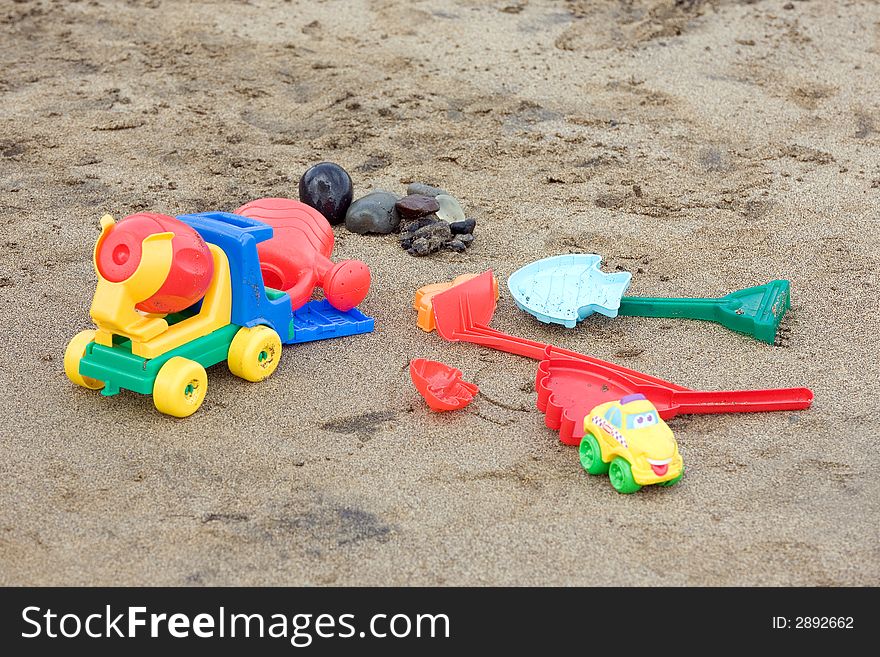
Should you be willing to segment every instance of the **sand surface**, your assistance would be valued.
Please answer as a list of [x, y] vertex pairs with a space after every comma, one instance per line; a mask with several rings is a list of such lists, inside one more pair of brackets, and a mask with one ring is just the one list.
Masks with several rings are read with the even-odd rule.
[[[880, 191], [880, 5], [874, 2], [577, 1], [271, 2], [0, 2], [0, 300], [5, 343], [0, 356], [0, 584], [495, 584], [880, 585], [878, 290]], [[478, 223], [476, 244], [466, 253], [412, 258], [389, 237], [362, 237], [338, 228], [336, 258], [359, 257], [372, 266], [375, 287], [361, 309], [377, 319], [372, 335], [286, 348], [279, 370], [264, 384], [243, 383], [221, 366], [211, 369], [209, 399], [186, 421], [160, 416], [149, 399], [129, 392], [109, 399], [70, 384], [61, 369], [65, 343], [85, 327], [95, 279], [90, 259], [101, 213], [228, 211], [257, 196], [294, 196], [299, 173], [318, 160], [335, 160], [352, 172], [358, 196], [378, 187], [399, 192], [412, 180], [438, 184], [457, 195]], [[534, 361], [421, 333], [410, 305], [417, 286], [492, 267], [502, 279], [536, 258], [571, 252], [602, 253], [607, 269], [633, 272], [632, 295], [710, 296], [784, 277], [793, 281], [793, 303], [780, 346], [768, 346], [715, 325], [678, 320], [590, 318], [574, 330], [540, 325], [503, 295], [492, 325], [510, 333], [555, 343], [702, 389], [809, 385], [817, 395], [810, 411], [726, 416], [681, 416], [671, 422], [689, 471], [680, 486], [619, 496], [604, 478], [588, 478], [535, 408]], [[431, 414], [410, 384], [406, 363], [419, 356], [456, 364], [483, 389], [478, 401], [460, 414]]]

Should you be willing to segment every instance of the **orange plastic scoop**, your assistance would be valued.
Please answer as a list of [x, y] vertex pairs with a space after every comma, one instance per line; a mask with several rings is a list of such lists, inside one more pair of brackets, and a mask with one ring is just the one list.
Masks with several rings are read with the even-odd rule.
[[[417, 326], [428, 333], [436, 328], [433, 306], [433, 298], [438, 294], [483, 275], [469, 273], [457, 276], [453, 281], [430, 284], [418, 289], [415, 295], [413, 306], [418, 312]], [[499, 298], [498, 280], [490, 274], [494, 291], [494, 301]]]

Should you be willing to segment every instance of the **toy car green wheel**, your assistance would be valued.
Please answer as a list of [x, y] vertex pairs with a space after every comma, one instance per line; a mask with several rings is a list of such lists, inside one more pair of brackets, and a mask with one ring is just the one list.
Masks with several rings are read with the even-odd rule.
[[177, 417], [186, 417], [194, 413], [201, 405], [204, 400], [207, 390], [207, 374], [204, 367], [198, 363], [189, 359], [177, 356], [170, 359], [161, 367], [156, 377], [153, 390], [153, 402], [159, 412]]
[[684, 474], [684, 466], [678, 476], [674, 477], [674, 478], [658, 484], [659, 486], [668, 487], [672, 486], [678, 483], [682, 478]]
[[609, 469], [609, 464], [603, 461], [600, 446], [596, 438], [590, 432], [585, 432], [579, 447], [579, 456], [580, 462], [584, 469], [591, 475], [599, 475], [607, 473]]
[[642, 487], [634, 480], [631, 467], [628, 461], [622, 457], [618, 456], [611, 463], [609, 469], [609, 478], [612, 485], [618, 493], [626, 494], [630, 494], [637, 491]]

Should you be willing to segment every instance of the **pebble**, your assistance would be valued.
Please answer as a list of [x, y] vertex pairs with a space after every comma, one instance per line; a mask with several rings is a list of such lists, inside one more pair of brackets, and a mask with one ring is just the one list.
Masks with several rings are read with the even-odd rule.
[[350, 175], [339, 165], [329, 162], [322, 162], [311, 167], [301, 176], [299, 183], [299, 200], [316, 209], [332, 224], [339, 224], [345, 219], [346, 213], [353, 200], [353, 185]]
[[458, 239], [453, 239], [446, 244], [446, 248], [459, 253], [466, 251], [467, 246], [465, 243]]
[[418, 219], [401, 223], [401, 231], [400, 236], [401, 246], [406, 250], [410, 249], [416, 233], [419, 229], [439, 221], [436, 215], [432, 214]]
[[407, 195], [421, 195], [433, 197], [440, 195], [448, 195], [445, 190], [422, 183], [415, 182], [408, 185], [407, 190]]
[[411, 194], [396, 202], [396, 208], [398, 213], [402, 219], [414, 219], [435, 213], [441, 207], [436, 199], [432, 197], [423, 195]]
[[436, 214], [431, 214], [417, 219], [405, 220], [401, 220], [401, 233], [411, 233], [422, 227], [438, 221], [440, 221]]
[[467, 218], [459, 202], [452, 196], [446, 194], [442, 194], [435, 197], [440, 207], [436, 213], [440, 219], [450, 223], [463, 221]]
[[441, 220], [431, 221], [423, 225], [418, 225], [421, 221], [412, 222], [406, 231], [401, 233], [401, 244], [411, 255], [423, 256], [443, 249], [452, 239], [451, 231], [447, 222]]
[[386, 234], [398, 229], [401, 219], [395, 207], [398, 198], [395, 194], [384, 191], [375, 191], [355, 201], [349, 207], [345, 216], [345, 224], [347, 229], [353, 232], [361, 234], [372, 233]]
[[453, 235], [457, 235], [472, 234], [476, 225], [476, 220], [471, 218], [461, 221], [457, 221], [450, 224], [451, 231]]

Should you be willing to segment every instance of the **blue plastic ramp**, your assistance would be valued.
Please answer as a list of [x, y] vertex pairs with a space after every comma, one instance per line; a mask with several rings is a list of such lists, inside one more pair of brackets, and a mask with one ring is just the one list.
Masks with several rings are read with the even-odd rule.
[[294, 312], [292, 323], [291, 337], [284, 341], [285, 345], [367, 333], [374, 330], [374, 319], [368, 317], [355, 308], [344, 312], [332, 307], [327, 300], [313, 300]]

